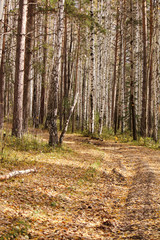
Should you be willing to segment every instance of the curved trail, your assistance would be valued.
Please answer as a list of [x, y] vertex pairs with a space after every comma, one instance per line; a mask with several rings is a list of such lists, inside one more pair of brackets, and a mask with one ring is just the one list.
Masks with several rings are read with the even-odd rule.
[[[34, 239], [42, 240], [46, 239], [57, 240], [110, 240], [127, 239], [160, 240], [160, 151], [151, 150], [144, 147], [131, 146], [126, 144], [95, 140], [75, 134], [66, 134], [63, 148], [47, 153], [32, 153], [15, 151], [19, 158], [19, 163], [12, 161], [7, 163], [7, 167], [13, 169], [15, 162], [22, 170], [27, 163], [27, 168], [33, 168], [33, 164], [38, 170], [36, 174], [31, 174], [27, 176], [19, 177], [1, 182], [0, 201], [0, 239], [14, 239], [15, 233], [18, 240], [25, 239]], [[41, 133], [43, 139], [48, 141], [48, 133]], [[7, 174], [8, 169], [3, 165], [2, 172], [5, 168]], [[34, 162], [31, 161], [33, 156]]]
[[[103, 142], [95, 140], [86, 140], [104, 154], [106, 155], [104, 158], [104, 168], [116, 169], [126, 180], [126, 186], [120, 183], [111, 182], [111, 187], [114, 187], [112, 198], [109, 204], [113, 207], [112, 216], [116, 224], [113, 225], [110, 236], [105, 234], [108, 230], [104, 230], [104, 237], [99, 239], [136, 239], [153, 240], [160, 239], [160, 152], [137, 146], [131, 146], [126, 144], [103, 141]], [[83, 138], [78, 137], [74, 142], [84, 141]], [[76, 148], [71, 143], [70, 146]]]
[[[111, 144], [106, 142], [107, 143], [103, 143], [104, 148], [99, 147], [105, 151], [107, 151], [107, 146], [109, 150], [110, 148], [109, 153], [114, 160], [115, 161], [119, 162], [119, 167], [125, 175], [125, 172], [129, 171], [131, 174], [130, 183], [127, 184], [128, 189], [128, 193], [126, 197], [124, 205], [120, 211], [121, 216], [117, 230], [118, 239], [135, 239], [153, 240], [160, 239], [160, 170], [160, 153], [141, 147], [128, 146], [126, 145], [115, 143]], [[113, 233], [111, 239], [117, 239], [117, 238]]]

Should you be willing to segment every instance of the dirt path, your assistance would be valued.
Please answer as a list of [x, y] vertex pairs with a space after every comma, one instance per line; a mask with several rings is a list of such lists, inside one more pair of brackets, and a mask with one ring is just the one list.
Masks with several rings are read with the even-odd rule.
[[[141, 147], [130, 146], [125, 144], [103, 141], [92, 140], [78, 135], [70, 135], [66, 135], [63, 148], [50, 153], [17, 151], [11, 152], [9, 156], [15, 155], [17, 160], [10, 158], [8, 163], [2, 162], [0, 172], [9, 171], [18, 167], [20, 169], [36, 166], [38, 170], [37, 173], [0, 182], [0, 240], [16, 239], [21, 240], [33, 239], [78, 240], [91, 240], [134, 239], [155, 240], [160, 238], [160, 152], [151, 150]], [[49, 134], [39, 133], [38, 138], [47, 139]]]
[[[131, 172], [131, 178], [130, 180], [131, 184], [128, 184], [128, 193], [125, 202], [124, 207], [122, 207], [121, 216], [119, 223], [117, 234], [120, 239], [138, 239], [151, 240], [160, 239], [160, 153], [141, 147], [136, 147], [118, 144], [117, 143], [111, 145], [113, 149], [110, 153], [115, 160], [119, 162], [119, 168]], [[107, 146], [111, 146], [106, 142], [104, 150], [106, 152]]]

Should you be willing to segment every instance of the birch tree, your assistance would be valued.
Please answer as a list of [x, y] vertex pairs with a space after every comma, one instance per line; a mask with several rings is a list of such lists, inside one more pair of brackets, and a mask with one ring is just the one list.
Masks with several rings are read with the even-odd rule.
[[59, 143], [58, 142], [57, 120], [58, 106], [58, 92], [60, 79], [61, 65], [62, 45], [63, 30], [64, 12], [64, 0], [59, 0], [58, 3], [57, 23], [57, 27], [56, 46], [56, 54], [54, 60], [51, 76], [50, 89], [49, 93], [48, 110], [49, 138], [49, 144], [52, 146], [54, 146]]
[[[93, 22], [92, 22], [91, 23], [91, 31], [90, 48], [90, 80], [91, 84], [90, 101], [90, 130], [91, 134], [93, 134], [95, 130], [95, 124], [94, 126], [95, 120], [95, 54], [94, 37], [94, 26]], [[94, 15], [94, 4], [93, 0], [90, 0], [90, 4], [91, 6], [90, 11], [91, 21], [92, 21], [93, 21]]]

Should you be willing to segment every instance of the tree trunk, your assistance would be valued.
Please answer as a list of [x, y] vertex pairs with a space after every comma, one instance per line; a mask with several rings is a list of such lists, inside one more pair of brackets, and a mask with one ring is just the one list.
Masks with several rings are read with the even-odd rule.
[[24, 78], [24, 71], [25, 51], [25, 44], [26, 32], [27, 14], [28, 4], [27, 6], [28, 1], [26, 0], [20, 0], [19, 3], [19, 11], [18, 22], [17, 41], [16, 60], [15, 80], [14, 91], [14, 102], [13, 121], [12, 134], [17, 137], [21, 137], [22, 135], [23, 112], [23, 98]]
[[142, 0], [142, 13], [143, 31], [143, 79], [142, 96], [142, 108], [141, 125], [141, 134], [144, 138], [146, 135], [146, 118], [147, 118], [146, 114], [147, 114], [146, 110], [147, 102], [147, 29], [146, 31], [147, 27], [146, 8], [146, 0]]
[[4, 65], [5, 51], [6, 41], [7, 25], [7, 4], [5, 7], [4, 27], [4, 32], [2, 44], [1, 62], [0, 67], [0, 129], [3, 128], [4, 120], [4, 93], [5, 89], [4, 74]]
[[111, 116], [112, 122], [113, 123], [114, 123], [115, 111], [116, 96], [117, 86], [116, 77], [117, 61], [118, 45], [118, 39], [119, 31], [118, 27], [119, 23], [119, 9], [117, 6], [117, 16], [116, 31], [115, 47], [115, 51], [114, 66], [113, 81], [112, 96], [112, 108], [111, 113], [112, 111], [112, 118]]
[[1, 0], [0, 5], [0, 20], [2, 20], [3, 16], [4, 7], [5, 3], [6, 0]]
[[152, 101], [152, 89], [153, 73], [153, 49], [152, 45], [153, 39], [153, 0], [150, 0], [150, 45], [149, 62], [149, 91], [148, 108], [148, 136], [151, 137], [152, 133], [152, 111], [151, 107]]
[[25, 133], [28, 129], [28, 121], [29, 109], [29, 105], [30, 99], [29, 101], [30, 80], [31, 62], [32, 51], [31, 50], [32, 41], [33, 31], [33, 15], [35, 7], [36, 0], [29, 0], [28, 2], [28, 6], [27, 25], [27, 33], [25, 47], [25, 59], [24, 78], [24, 84], [23, 103], [23, 130]]
[[74, 101], [69, 113], [68, 120], [67, 118], [65, 125], [64, 123], [64, 127], [60, 136], [59, 143], [62, 144], [64, 136], [64, 135], [67, 131], [70, 119], [72, 115], [76, 105], [78, 99], [78, 95], [79, 95], [77, 92], [74, 98]]
[[[95, 122], [94, 124], [95, 118], [95, 55], [94, 38], [94, 26], [92, 22], [91, 28], [91, 32], [90, 49], [90, 53], [91, 63], [90, 61], [91, 66], [90, 75], [91, 80], [91, 84], [90, 101], [90, 112], [91, 116], [90, 117], [91, 121], [90, 130], [91, 134], [93, 134], [95, 130]], [[90, 0], [91, 7], [90, 11], [90, 15], [92, 19], [94, 16], [94, 5], [93, 0]]]
[[45, 110], [45, 91], [46, 85], [45, 87], [46, 83], [46, 70], [47, 64], [46, 66], [47, 56], [47, 36], [48, 28], [47, 24], [48, 20], [48, 0], [46, 0], [46, 10], [44, 20], [44, 33], [43, 50], [43, 67], [41, 87], [41, 93], [40, 110], [40, 124], [43, 124], [44, 120]]
[[49, 145], [53, 146], [54, 147], [57, 143], [58, 145], [58, 139], [57, 122], [58, 102], [58, 92], [60, 79], [61, 65], [62, 45], [63, 26], [64, 16], [64, 0], [59, 0], [58, 3], [58, 20], [57, 25], [58, 23], [57, 37], [56, 44], [57, 42], [56, 54], [54, 64], [51, 75], [51, 79], [49, 96], [48, 105], [48, 118], [49, 136]]
[[133, 135], [133, 139], [136, 140], [137, 140], [136, 125], [135, 107], [134, 98], [134, 55], [133, 48], [134, 50], [133, 46], [134, 47], [133, 45], [134, 41], [133, 22], [133, 4], [132, 0], [130, 0], [130, 18], [131, 28], [131, 32], [130, 49], [130, 59], [131, 65], [130, 82], [130, 92], [131, 90], [130, 97], [130, 102], [132, 118]]

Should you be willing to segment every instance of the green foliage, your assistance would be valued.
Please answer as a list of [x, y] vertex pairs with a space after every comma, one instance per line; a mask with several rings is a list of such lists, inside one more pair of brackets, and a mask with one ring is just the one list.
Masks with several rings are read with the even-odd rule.
[[75, 1], [71, 0], [66, 0], [65, 3], [65, 11], [68, 16], [75, 19], [80, 25], [81, 23], [81, 27], [85, 26], [91, 28], [89, 29], [93, 29], [94, 27], [95, 33], [98, 32], [105, 33], [105, 28], [96, 21], [96, 18], [92, 17], [91, 18], [90, 12], [85, 6], [91, 2], [87, 0], [85, 0], [83, 3], [83, 7], [80, 11], [75, 4]]
[[7, 147], [11, 147], [13, 149], [17, 151], [36, 151], [45, 153], [53, 151], [53, 150], [46, 142], [41, 140], [41, 141], [36, 137], [32, 135], [26, 134], [21, 138], [17, 138], [13, 136], [9, 135], [6, 136], [5, 143]]
[[143, 138], [140, 136], [139, 135], [137, 141], [134, 141], [132, 135], [133, 134], [129, 131], [124, 131], [126, 132], [122, 133], [119, 131], [118, 131], [116, 136], [114, 135], [114, 131], [112, 129], [108, 130], [107, 128], [104, 128], [102, 135], [103, 140], [104, 139], [108, 139], [113, 140], [116, 142], [119, 141], [117, 142], [127, 143], [132, 145], [143, 146], [154, 149], [160, 149], [160, 143], [154, 141], [153, 138], [148, 138], [150, 137]]

